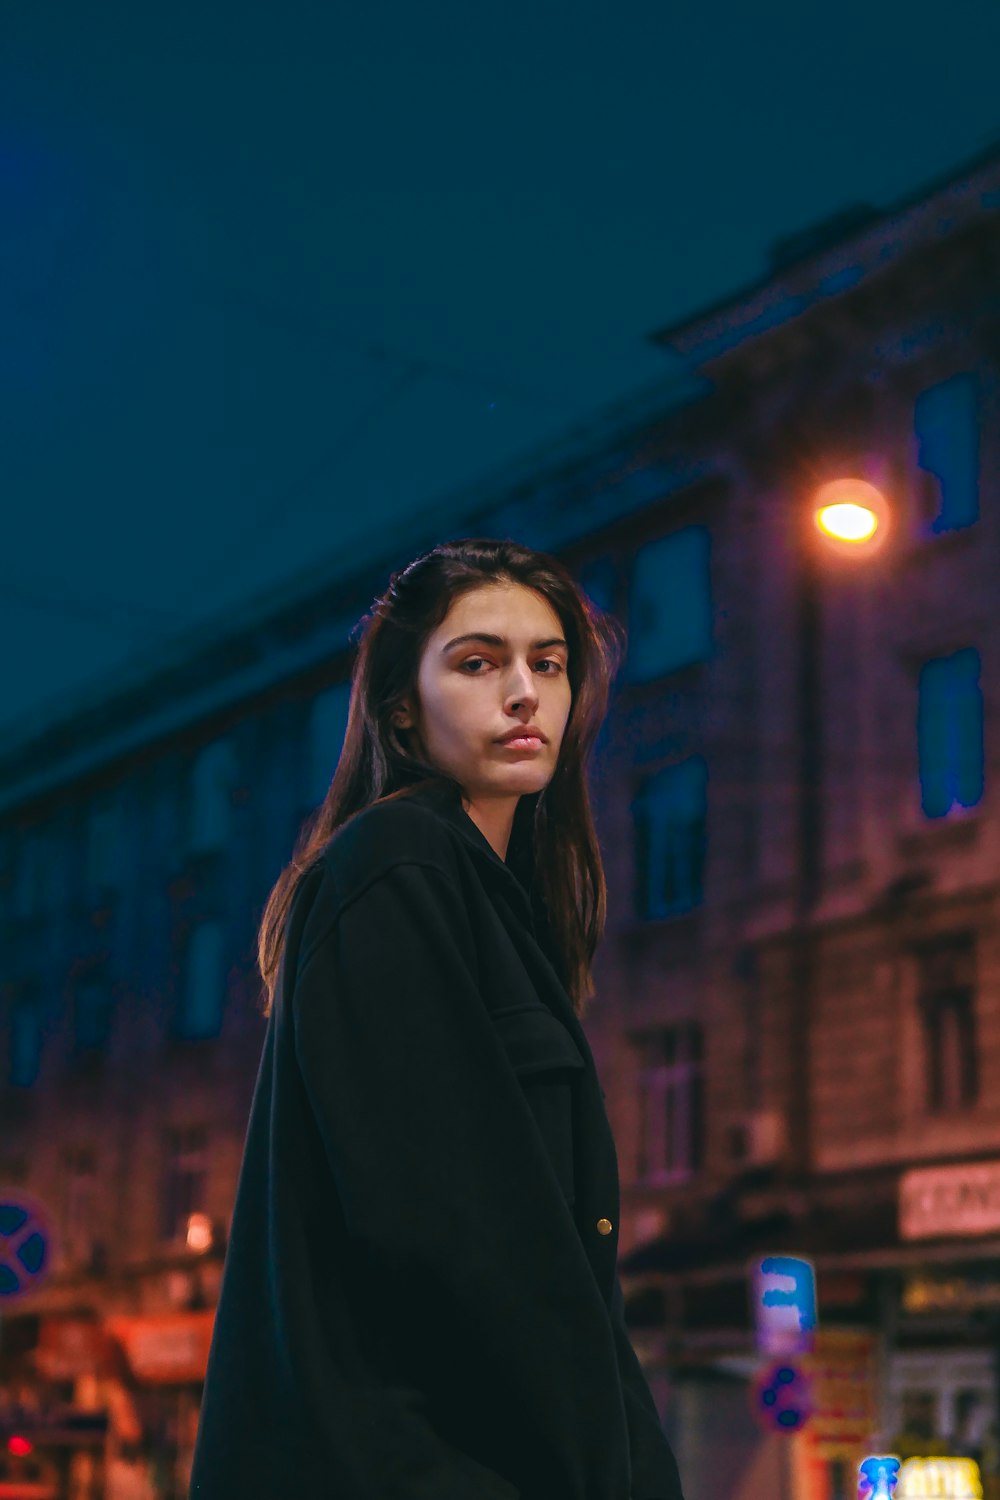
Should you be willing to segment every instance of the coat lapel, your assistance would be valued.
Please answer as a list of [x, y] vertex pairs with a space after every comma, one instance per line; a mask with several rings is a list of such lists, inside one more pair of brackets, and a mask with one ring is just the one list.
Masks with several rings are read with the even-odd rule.
[[[464, 840], [491, 889], [499, 912], [530, 971], [540, 997], [567, 1027], [586, 1061], [589, 1071], [596, 1077], [596, 1069], [587, 1038], [567, 992], [545, 947], [551, 941], [544, 910], [532, 884], [533, 868], [530, 833], [537, 793], [521, 797], [508, 852], [508, 862], [503, 861], [463, 807], [454, 787], [447, 782], [427, 780], [413, 790], [431, 805]], [[525, 943], [522, 935], [526, 932], [532, 941]]]

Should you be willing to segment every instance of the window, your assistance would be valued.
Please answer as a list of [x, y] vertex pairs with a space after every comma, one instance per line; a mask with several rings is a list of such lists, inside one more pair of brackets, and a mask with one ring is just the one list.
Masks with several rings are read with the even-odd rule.
[[165, 1134], [165, 1167], [162, 1230], [164, 1239], [173, 1242], [186, 1241], [188, 1220], [191, 1214], [205, 1212], [207, 1165], [207, 1149], [206, 1132], [204, 1126], [189, 1126], [168, 1130]]
[[97, 901], [110, 889], [116, 886], [121, 878], [123, 853], [122, 842], [123, 828], [120, 797], [111, 797], [94, 804], [90, 810], [86, 835], [85, 880], [88, 901]]
[[704, 1100], [701, 1026], [693, 1022], [683, 1022], [650, 1034], [640, 1044], [642, 1055], [640, 1074], [640, 1125], [637, 1169], [640, 1179], [683, 1180], [702, 1166], [704, 1120], [703, 1115]]
[[49, 886], [47, 875], [53, 856], [50, 835], [38, 827], [19, 836], [16, 850], [13, 901], [13, 915], [18, 918], [30, 918], [41, 913], [46, 904]]
[[[885, 1447], [905, 1452], [966, 1454], [982, 1464], [991, 1424], [995, 1423], [997, 1407], [994, 1355], [988, 1348], [941, 1348], [891, 1352], [887, 1360], [885, 1414], [888, 1439]], [[930, 1494], [937, 1487], [927, 1487]]]
[[691, 526], [645, 544], [634, 559], [629, 596], [627, 676], [634, 682], [653, 679], [710, 656], [712, 644], [712, 618], [709, 561], [709, 532], [702, 526]]
[[40, 1066], [42, 1030], [41, 996], [38, 981], [25, 979], [18, 986], [12, 1000], [8, 1083], [14, 1088], [30, 1088], [36, 1081]]
[[923, 1026], [926, 1102], [929, 1112], [935, 1113], [972, 1105], [978, 1096], [978, 1076], [975, 1019], [974, 940], [967, 934], [938, 940], [917, 949], [919, 972], [919, 1001]]
[[63, 1203], [64, 1225], [64, 1253], [67, 1264], [87, 1263], [93, 1253], [95, 1232], [96, 1165], [94, 1150], [89, 1147], [69, 1147], [63, 1153], [64, 1198]]
[[917, 445], [917, 462], [922, 474], [920, 497], [924, 528], [929, 534], [958, 529], [974, 524], [979, 514], [979, 466], [978, 385], [975, 373], [962, 373], [931, 387], [918, 395], [914, 410], [914, 434]]
[[632, 806], [636, 855], [636, 915], [648, 920], [689, 910], [701, 903], [704, 870], [707, 772], [703, 758], [692, 757], [657, 772], [644, 783]]
[[964, 991], [934, 996], [925, 1006], [925, 1029], [928, 1064], [928, 1108], [933, 1112], [957, 1108], [974, 1103], [977, 1095], [975, 1035], [971, 992]]
[[929, 817], [944, 817], [955, 804], [969, 808], [979, 802], [984, 789], [983, 699], [980, 684], [980, 657], [976, 649], [969, 648], [926, 662], [920, 672], [918, 706], [918, 748], [922, 811]]
[[214, 918], [200, 922], [192, 929], [187, 943], [183, 968], [182, 995], [178, 1024], [179, 1035], [188, 1038], [214, 1037], [220, 1033], [226, 990], [226, 974], [224, 962], [224, 931], [222, 922]]
[[314, 699], [310, 713], [308, 734], [307, 799], [311, 807], [319, 805], [326, 796], [341, 754], [346, 729], [350, 696], [350, 683], [338, 683]]
[[111, 1034], [113, 1015], [113, 1000], [106, 965], [100, 964], [86, 971], [77, 978], [74, 993], [74, 1050], [76, 1055], [99, 1051], [105, 1047]]
[[900, 1398], [900, 1417], [902, 1433], [907, 1437], [927, 1441], [933, 1439], [936, 1433], [938, 1400], [936, 1391], [910, 1388], [902, 1391]]
[[230, 792], [237, 776], [233, 744], [227, 739], [216, 741], [202, 749], [195, 762], [191, 777], [188, 834], [188, 852], [193, 853], [209, 852], [223, 848], [230, 834], [231, 810]]

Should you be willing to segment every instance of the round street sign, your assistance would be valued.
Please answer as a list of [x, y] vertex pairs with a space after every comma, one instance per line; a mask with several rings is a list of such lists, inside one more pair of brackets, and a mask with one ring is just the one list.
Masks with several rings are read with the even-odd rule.
[[0, 1305], [37, 1290], [47, 1277], [50, 1267], [52, 1236], [46, 1213], [39, 1201], [19, 1188], [0, 1188]]
[[751, 1406], [758, 1423], [769, 1431], [792, 1433], [802, 1429], [812, 1412], [811, 1383], [803, 1370], [786, 1361], [778, 1360], [765, 1365], [754, 1374], [751, 1385]]

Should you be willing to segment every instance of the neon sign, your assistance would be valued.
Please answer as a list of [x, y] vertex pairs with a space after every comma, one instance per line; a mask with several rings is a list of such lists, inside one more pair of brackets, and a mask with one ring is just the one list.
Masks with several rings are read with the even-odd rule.
[[859, 1467], [858, 1500], [982, 1500], [983, 1489], [978, 1465], [969, 1457], [911, 1457], [902, 1462], [896, 1455], [874, 1455], [865, 1459]]
[[764, 1353], [781, 1358], [808, 1351], [812, 1347], [817, 1320], [815, 1273], [811, 1262], [798, 1257], [779, 1255], [765, 1257], [753, 1266], [753, 1303], [758, 1349]]

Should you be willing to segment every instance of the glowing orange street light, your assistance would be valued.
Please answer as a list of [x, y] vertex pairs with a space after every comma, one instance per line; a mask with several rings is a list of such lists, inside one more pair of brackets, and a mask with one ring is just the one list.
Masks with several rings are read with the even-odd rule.
[[846, 477], [824, 483], [815, 494], [813, 504], [814, 523], [825, 544], [837, 551], [848, 553], [870, 552], [881, 546], [888, 530], [889, 508], [882, 493], [870, 482], [855, 477]]

